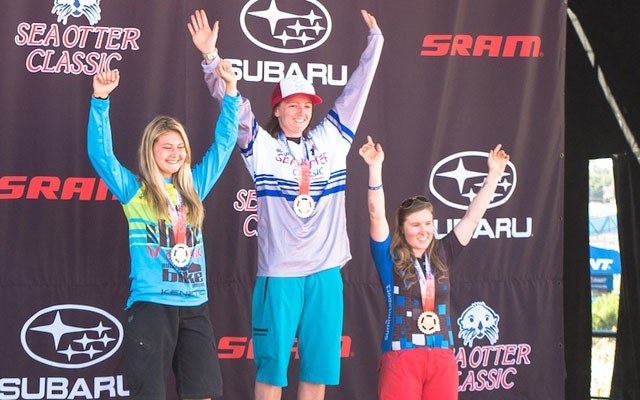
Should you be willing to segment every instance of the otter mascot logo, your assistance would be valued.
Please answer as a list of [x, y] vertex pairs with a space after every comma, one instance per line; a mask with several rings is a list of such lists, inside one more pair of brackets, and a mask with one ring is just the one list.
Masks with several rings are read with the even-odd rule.
[[492, 345], [496, 343], [499, 337], [499, 331], [498, 324], [500, 317], [489, 307], [483, 302], [473, 302], [462, 314], [457, 321], [459, 328], [458, 337], [464, 341], [464, 345], [472, 347], [474, 339], [481, 339], [486, 337]]
[[95, 25], [101, 19], [100, 0], [55, 0], [51, 13], [58, 15], [57, 22], [62, 22], [65, 26], [67, 23], [68, 16], [79, 17], [85, 15], [90, 25]]

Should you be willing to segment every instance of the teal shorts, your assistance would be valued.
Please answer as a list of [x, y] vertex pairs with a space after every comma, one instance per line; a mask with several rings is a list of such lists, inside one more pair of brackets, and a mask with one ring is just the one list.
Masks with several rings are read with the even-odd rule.
[[252, 310], [252, 332], [255, 363], [257, 367], [257, 381], [280, 387], [288, 386], [287, 372], [294, 342], [297, 335], [297, 351], [300, 358], [300, 366], [299, 381], [336, 386], [339, 382], [341, 341], [343, 321], [343, 284], [339, 266], [304, 277], [258, 277], [254, 288]]

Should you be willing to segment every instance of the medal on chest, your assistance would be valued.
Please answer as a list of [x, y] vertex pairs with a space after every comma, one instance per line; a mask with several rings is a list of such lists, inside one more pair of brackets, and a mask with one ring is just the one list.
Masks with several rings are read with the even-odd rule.
[[425, 256], [425, 271], [423, 271], [418, 260], [414, 258], [414, 265], [417, 271], [420, 288], [423, 312], [420, 315], [417, 320], [417, 325], [419, 330], [426, 335], [430, 335], [440, 331], [440, 322], [439, 317], [435, 312], [435, 278], [432, 272], [426, 254]]
[[[309, 152], [307, 146], [307, 139], [302, 138], [300, 143], [303, 148], [302, 159], [298, 160], [289, 146], [288, 140], [281, 132], [280, 139], [284, 144], [288, 152], [295, 161], [298, 181], [298, 193], [292, 204], [293, 211], [299, 218], [307, 218], [311, 216], [315, 209], [315, 201], [310, 194], [311, 163], [309, 160]], [[314, 147], [313, 143], [310, 144]]]
[[293, 205], [293, 210], [299, 217], [304, 218], [310, 217], [315, 208], [315, 202], [309, 194], [310, 186], [310, 162], [307, 160], [303, 160], [298, 166], [299, 185], [298, 194], [294, 200]]
[[169, 260], [173, 266], [180, 269], [184, 269], [190, 265], [192, 256], [192, 249], [186, 245], [186, 217], [187, 212], [186, 208], [182, 203], [178, 193], [178, 205], [174, 206], [173, 204], [169, 204], [169, 215], [171, 220], [174, 243], [169, 253]]

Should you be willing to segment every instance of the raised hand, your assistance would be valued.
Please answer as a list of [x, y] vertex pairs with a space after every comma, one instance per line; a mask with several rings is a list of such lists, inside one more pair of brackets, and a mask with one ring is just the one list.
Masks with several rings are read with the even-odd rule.
[[494, 149], [490, 150], [487, 163], [489, 171], [498, 174], [499, 177], [504, 173], [505, 169], [510, 157], [505, 151], [501, 149], [503, 145], [497, 144]]
[[223, 59], [216, 68], [216, 73], [227, 83], [237, 81], [237, 77], [232, 69], [231, 63]]
[[218, 21], [214, 22], [213, 26], [210, 26], [208, 20], [205, 10], [196, 10], [190, 18], [192, 20], [187, 25], [194, 44], [199, 51], [204, 54], [216, 51], [216, 46], [218, 37], [219, 27]]
[[225, 60], [221, 60], [216, 68], [216, 73], [224, 80], [226, 84], [226, 88], [225, 92], [232, 96], [237, 96], [237, 77], [232, 69], [231, 63]]
[[374, 16], [367, 12], [364, 8], [361, 12], [363, 18], [369, 29], [376, 28], [378, 28], [377, 22]]
[[369, 166], [379, 164], [381, 165], [384, 159], [384, 153], [382, 148], [380, 144], [375, 144], [370, 136], [367, 136], [367, 142], [359, 150], [359, 154]]
[[114, 70], [106, 69], [105, 71], [101, 72], [95, 74], [93, 78], [93, 96], [99, 98], [107, 98], [114, 89], [119, 85], [119, 81], [120, 77], [119, 70], [115, 69]]

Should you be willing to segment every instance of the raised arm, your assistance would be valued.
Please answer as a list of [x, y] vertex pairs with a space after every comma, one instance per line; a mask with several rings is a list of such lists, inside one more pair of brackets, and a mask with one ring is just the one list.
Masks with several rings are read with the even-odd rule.
[[192, 40], [197, 49], [201, 52], [204, 60], [207, 64], [211, 64], [218, 55], [218, 51], [216, 46], [219, 32], [219, 23], [217, 20], [210, 28], [206, 12], [203, 10], [196, 10], [191, 16], [187, 27], [192, 37]]
[[342, 93], [335, 102], [333, 108], [341, 125], [341, 129], [346, 129], [353, 134], [357, 130], [375, 74], [381, 53], [384, 40], [380, 29], [375, 18], [365, 10], [361, 10], [362, 17], [366, 25], [369, 29], [368, 42], [367, 46], [361, 56], [358, 66], [349, 79]]
[[498, 144], [494, 149], [489, 152], [488, 161], [488, 174], [485, 182], [483, 186], [469, 205], [464, 216], [454, 228], [455, 234], [462, 245], [468, 244], [478, 224], [485, 213], [494, 195], [497, 186], [509, 160], [509, 155], [503, 150], [501, 150], [502, 145]]
[[196, 10], [191, 16], [187, 27], [191, 35], [193, 44], [201, 53], [203, 57], [202, 65], [205, 73], [205, 80], [213, 97], [217, 100], [221, 101], [225, 91], [225, 82], [214, 72], [220, 61], [218, 50], [216, 46], [219, 33], [219, 22], [215, 21], [210, 27], [206, 12], [203, 10]]
[[217, 64], [216, 70], [216, 74], [224, 81], [225, 85], [225, 93], [230, 96], [234, 97], [238, 97], [237, 82], [237, 78], [231, 67], [231, 64], [227, 61], [222, 61]]
[[216, 73], [225, 84], [225, 95], [222, 100], [222, 105], [215, 129], [215, 140], [206, 153], [201, 163], [193, 168], [193, 175], [198, 187], [198, 192], [203, 199], [206, 196], [220, 176], [230, 157], [237, 139], [238, 125], [238, 106], [240, 98], [237, 89], [237, 78], [227, 61], [221, 61], [216, 68]]
[[384, 153], [380, 144], [375, 144], [370, 136], [367, 136], [367, 142], [360, 148], [359, 153], [369, 167], [368, 196], [368, 206], [370, 221], [370, 236], [374, 241], [381, 242], [385, 240], [389, 234], [389, 225], [386, 217], [385, 208], [385, 199], [382, 181], [382, 166], [384, 159]]
[[[220, 104], [225, 92], [225, 83], [215, 71], [221, 60], [216, 47], [219, 33], [219, 23], [217, 20], [210, 26], [205, 10], [196, 10], [190, 18], [190, 22], [187, 25], [195, 47], [202, 53], [204, 59], [201, 64], [203, 69], [205, 82], [213, 98]], [[252, 129], [255, 118], [252, 112], [250, 103], [248, 99], [241, 97], [239, 106], [238, 117], [239, 122], [238, 139], [238, 146], [242, 149], [247, 149], [250, 145], [252, 138]]]
[[107, 70], [96, 74], [93, 78], [93, 92], [87, 130], [87, 150], [90, 161], [97, 173], [105, 182], [110, 191], [123, 203], [127, 203], [135, 194], [139, 187], [135, 176], [118, 161], [113, 152], [111, 128], [109, 115], [110, 101], [109, 97], [113, 90], [119, 85], [120, 75], [119, 70]]
[[105, 99], [109, 96], [112, 91], [116, 89], [119, 84], [120, 76], [119, 70], [116, 69], [112, 70], [107, 70], [95, 74], [93, 78], [93, 97], [101, 99]]

